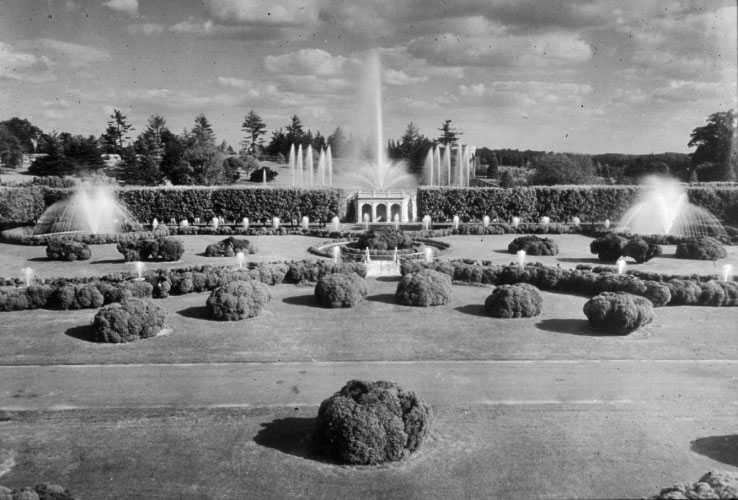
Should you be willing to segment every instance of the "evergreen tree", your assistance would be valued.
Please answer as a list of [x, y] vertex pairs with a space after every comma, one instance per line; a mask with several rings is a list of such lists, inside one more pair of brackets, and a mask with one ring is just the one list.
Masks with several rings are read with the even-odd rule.
[[119, 110], [116, 108], [111, 116], [111, 120], [107, 122], [108, 126], [105, 132], [100, 138], [100, 142], [104, 153], [115, 154], [122, 154], [125, 147], [130, 139], [129, 133], [135, 130], [127, 121], [127, 117]]
[[447, 118], [441, 128], [438, 129], [441, 133], [437, 140], [437, 142], [446, 146], [450, 145], [454, 145], [458, 142], [459, 136], [463, 134], [456, 131], [451, 125], [451, 120]]
[[266, 134], [266, 126], [262, 119], [255, 111], [251, 110], [246, 116], [242, 125], [242, 129], [245, 133], [245, 139], [242, 144], [244, 148], [251, 153], [256, 153], [258, 148], [262, 148], [264, 140], [261, 137]]

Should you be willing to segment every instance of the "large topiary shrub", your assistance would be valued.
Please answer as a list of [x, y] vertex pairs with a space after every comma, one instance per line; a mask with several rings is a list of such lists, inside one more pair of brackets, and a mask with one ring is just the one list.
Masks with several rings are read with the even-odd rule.
[[703, 475], [696, 483], [682, 483], [662, 489], [658, 495], [651, 497], [653, 500], [708, 499], [733, 499], [738, 498], [738, 473], [734, 472], [720, 471], [714, 471]]
[[79, 285], [66, 285], [58, 287], [55, 291], [52, 299], [54, 304], [58, 307], [65, 310], [71, 310], [87, 308], [97, 308], [103, 306], [105, 301], [103, 295], [94, 284], [81, 284]]
[[129, 298], [120, 303], [115, 303], [102, 307], [95, 316], [93, 323], [93, 339], [98, 342], [117, 343], [123, 343], [153, 337], [161, 331], [165, 324], [166, 312], [164, 308], [146, 299]]
[[485, 310], [490, 316], [498, 318], [527, 318], [539, 315], [542, 311], [543, 299], [539, 290], [531, 284], [524, 283], [509, 285], [503, 285], [496, 288], [490, 296], [485, 300]]
[[600, 260], [612, 262], [616, 261], [623, 254], [623, 250], [628, 240], [613, 233], [609, 233], [603, 237], [595, 239], [590, 243], [590, 250], [592, 254], [596, 254]]
[[452, 283], [449, 275], [436, 271], [428, 269], [424, 269], [412, 274], [407, 274], [403, 276], [398, 285], [395, 296], [395, 300], [398, 304], [422, 307], [444, 305], [450, 303], [452, 298]]
[[253, 280], [246, 281], [233, 281], [215, 289], [208, 298], [206, 304], [208, 313], [213, 319], [231, 321], [254, 317], [258, 315], [271, 298], [271, 294], [267, 286], [260, 282]]
[[653, 320], [653, 305], [648, 299], [625, 292], [603, 292], [586, 302], [583, 309], [592, 327], [599, 332], [613, 334], [628, 334], [649, 323]]
[[124, 260], [128, 262], [135, 261], [143, 261], [151, 259], [156, 259], [168, 261], [176, 261], [180, 259], [184, 253], [184, 245], [182, 241], [174, 237], [162, 237], [157, 239], [150, 239], [138, 240], [122, 239], [118, 241], [117, 248], [118, 252], [124, 256]]
[[559, 253], [558, 245], [552, 239], [544, 237], [538, 237], [534, 235], [526, 235], [514, 239], [508, 246], [508, 253], [515, 254], [521, 250], [525, 251], [527, 255], [547, 255], [551, 256]]
[[355, 273], [338, 273], [326, 275], [319, 280], [315, 288], [315, 296], [319, 304], [327, 308], [337, 308], [354, 307], [367, 297], [368, 291], [366, 281], [361, 277]]
[[233, 256], [240, 252], [247, 254], [252, 254], [257, 253], [257, 247], [247, 239], [238, 239], [233, 237], [229, 237], [219, 242], [208, 245], [205, 251], [205, 255], [209, 257], [220, 256]]
[[631, 257], [638, 263], [646, 262], [655, 257], [660, 257], [663, 253], [663, 249], [658, 245], [649, 243], [637, 236], [627, 241], [622, 250], [622, 255], [626, 257]]
[[721, 243], [717, 240], [707, 235], [702, 237], [694, 238], [683, 241], [678, 244], [676, 250], [676, 257], [684, 259], [705, 260], [715, 260], [727, 257], [727, 252]]
[[430, 407], [412, 392], [405, 391], [395, 384], [383, 381], [369, 382], [351, 380], [340, 391], [321, 403], [313, 431], [313, 443], [318, 451], [329, 458], [348, 464], [371, 465], [400, 460], [418, 449], [429, 432], [432, 421], [432, 412]]
[[50, 240], [46, 250], [47, 257], [52, 260], [74, 261], [77, 260], [88, 260], [91, 256], [91, 251], [88, 245], [84, 243], [66, 240]]
[[358, 239], [352, 246], [361, 249], [369, 248], [371, 250], [392, 250], [396, 247], [399, 250], [413, 248], [413, 241], [411, 236], [407, 232], [386, 227], [385, 228], [374, 230], [361, 234]]

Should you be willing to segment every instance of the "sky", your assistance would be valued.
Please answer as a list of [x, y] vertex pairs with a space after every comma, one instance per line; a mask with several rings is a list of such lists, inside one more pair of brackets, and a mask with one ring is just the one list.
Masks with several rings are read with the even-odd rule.
[[0, 0], [0, 120], [24, 117], [43, 130], [100, 136], [114, 109], [120, 109], [139, 133], [153, 114], [162, 115], [173, 132], [191, 128], [197, 115], [205, 113], [217, 136], [237, 149], [244, 136], [240, 126], [250, 109], [261, 115], [270, 131], [286, 126], [296, 114], [306, 128], [327, 136], [339, 126], [348, 131], [359, 131], [368, 119], [360, 97], [368, 53], [380, 54], [384, 137], [399, 139], [410, 121], [428, 138], [436, 138], [444, 121], [450, 119], [466, 145], [583, 153], [633, 153], [688, 152], [689, 134], [713, 113], [737, 108], [737, 0], [167, 0]]

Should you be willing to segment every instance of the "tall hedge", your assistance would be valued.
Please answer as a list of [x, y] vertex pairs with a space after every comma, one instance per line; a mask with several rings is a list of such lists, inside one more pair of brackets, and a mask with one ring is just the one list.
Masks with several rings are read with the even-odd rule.
[[[216, 216], [238, 221], [247, 216], [251, 222], [270, 221], [275, 216], [286, 222], [306, 216], [312, 221], [328, 222], [335, 216], [343, 218], [346, 206], [344, 193], [337, 189], [317, 189], [271, 188], [178, 186], [174, 187], [126, 187], [115, 190], [118, 198], [139, 221], [148, 222], [155, 218], [164, 221], [200, 218], [204, 222]], [[42, 186], [24, 186], [20, 187], [0, 187], [0, 219], [6, 228], [33, 224], [50, 205], [73, 194], [73, 189]]]
[[[545, 216], [550, 217], [552, 221], [566, 221], [577, 215], [583, 222], [601, 221], [608, 219], [615, 223], [636, 200], [641, 188], [637, 186], [597, 186], [551, 186], [519, 187], [510, 189], [492, 188], [419, 188], [417, 197], [419, 218], [429, 214], [434, 221], [451, 221], [457, 214], [462, 221], [481, 220], [485, 215], [508, 222], [515, 216], [520, 217], [522, 221], [536, 221]], [[702, 185], [686, 187], [690, 202], [707, 209], [719, 219], [731, 224], [738, 224], [738, 188], [729, 186], [717, 186]]]

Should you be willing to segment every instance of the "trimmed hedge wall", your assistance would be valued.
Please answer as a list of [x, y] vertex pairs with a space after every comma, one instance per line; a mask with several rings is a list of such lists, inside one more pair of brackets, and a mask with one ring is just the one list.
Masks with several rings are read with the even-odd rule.
[[[205, 222], [216, 216], [229, 220], [239, 221], [246, 216], [252, 222], [270, 222], [275, 215], [285, 222], [292, 220], [299, 221], [302, 216], [308, 216], [311, 221], [329, 222], [335, 215], [342, 219], [345, 211], [345, 196], [341, 190], [337, 189], [257, 188], [216, 186], [212, 187], [193, 186], [179, 187], [133, 187], [119, 188], [115, 191], [119, 199], [140, 222], [149, 222], [155, 218], [161, 221], [201, 218]], [[33, 224], [50, 205], [71, 195], [75, 190], [67, 188], [53, 188], [45, 186], [26, 186], [22, 187], [0, 187], [0, 220], [4, 222], [0, 229]]]
[[[600, 222], [609, 218], [614, 224], [635, 201], [641, 188], [637, 186], [537, 186], [508, 189], [492, 188], [419, 188], [417, 198], [419, 218], [427, 214], [435, 221], [451, 221], [456, 214], [462, 221], [481, 220], [485, 215], [508, 222], [516, 215], [523, 221], [536, 221], [545, 215], [556, 221], [566, 221], [577, 215], [583, 222]], [[719, 219], [731, 224], [738, 224], [738, 188], [725, 186], [699, 186], [686, 187], [690, 201], [710, 211]]]

